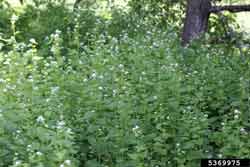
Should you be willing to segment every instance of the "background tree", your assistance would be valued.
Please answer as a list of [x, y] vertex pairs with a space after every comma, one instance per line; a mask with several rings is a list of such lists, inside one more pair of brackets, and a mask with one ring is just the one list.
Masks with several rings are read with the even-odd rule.
[[211, 4], [211, 0], [188, 0], [188, 1], [184, 26], [182, 37], [182, 44], [184, 45], [188, 44], [191, 40], [196, 38], [200, 36], [203, 33], [207, 31], [209, 17], [211, 13], [219, 13], [223, 11], [236, 12], [250, 11], [250, 5], [234, 5], [218, 6], [214, 6]]

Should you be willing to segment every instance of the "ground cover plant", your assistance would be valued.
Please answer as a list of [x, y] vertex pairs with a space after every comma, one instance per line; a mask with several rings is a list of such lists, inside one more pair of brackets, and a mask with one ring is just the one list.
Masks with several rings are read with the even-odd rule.
[[[1, 15], [5, 20], [0, 31], [0, 161], [0, 167], [155, 167], [192, 167], [199, 166], [200, 158], [248, 158], [250, 154], [250, 121], [250, 54], [247, 47], [238, 48], [232, 43], [212, 45], [205, 39], [193, 42], [190, 46], [185, 48], [180, 45], [178, 26], [166, 23], [163, 30], [161, 20], [158, 25], [153, 19], [141, 19], [136, 12], [131, 18], [125, 13], [114, 8], [112, 20], [97, 15], [91, 10], [78, 10], [72, 11], [59, 4], [49, 3], [50, 13], [30, 5], [26, 10], [19, 12], [2, 7], [1, 10], [7, 15]], [[52, 24], [48, 18], [54, 18]], [[57, 11], [52, 15], [52, 11]]]

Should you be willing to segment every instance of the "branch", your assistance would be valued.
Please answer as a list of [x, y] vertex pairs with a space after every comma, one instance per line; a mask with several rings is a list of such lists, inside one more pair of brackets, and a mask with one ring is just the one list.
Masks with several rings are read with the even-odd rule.
[[248, 5], [234, 5], [218, 6], [214, 6], [210, 9], [210, 13], [218, 13], [222, 11], [227, 11], [235, 13], [238, 12], [250, 11], [250, 4]]

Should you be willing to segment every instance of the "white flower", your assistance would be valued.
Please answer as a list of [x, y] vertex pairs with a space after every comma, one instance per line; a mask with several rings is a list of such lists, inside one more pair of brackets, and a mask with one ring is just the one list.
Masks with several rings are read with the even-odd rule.
[[59, 34], [54, 34], [54, 36], [52, 36], [56, 39], [59, 38]]
[[29, 151], [27, 152], [31, 151], [32, 146], [31, 145], [27, 145], [26, 151]]
[[153, 99], [156, 100], [159, 98], [157, 96], [153, 96]]
[[65, 122], [64, 121], [61, 121], [57, 122], [57, 127], [58, 129], [62, 129], [65, 125]]
[[38, 151], [37, 153], [36, 151], [36, 155], [41, 156], [42, 154], [42, 153]]
[[95, 73], [96, 72], [92, 73], [91, 77], [94, 78], [96, 78], [97, 74]]
[[180, 145], [180, 143], [176, 143], [176, 146], [179, 147]]
[[37, 44], [36, 40], [33, 38], [32, 38], [28, 41], [33, 44]]
[[28, 78], [29, 83], [30, 82], [33, 82], [34, 81], [32, 76], [30, 75]]
[[103, 87], [99, 86], [98, 88], [99, 90], [103, 90]]
[[221, 158], [222, 158], [222, 154], [218, 154], [218, 157]]
[[84, 77], [83, 82], [87, 82], [88, 80], [89, 79], [85, 78]]
[[132, 129], [132, 130], [134, 133], [137, 138], [141, 133], [140, 127], [137, 125], [135, 125]]
[[57, 87], [51, 87], [51, 93], [54, 94], [57, 92], [58, 92], [58, 91], [60, 87], [56, 86]]
[[247, 133], [245, 129], [246, 128], [241, 128], [240, 131], [241, 133], [246, 134]]
[[73, 134], [72, 130], [69, 128], [65, 131], [69, 134]]
[[239, 110], [235, 109], [234, 112], [236, 114], [240, 114], [241, 112]]
[[0, 78], [0, 83], [4, 83], [6, 81], [4, 79]]
[[238, 119], [239, 117], [239, 115], [235, 115], [234, 118], [234, 119]]
[[16, 160], [18, 161], [15, 161], [15, 164], [16, 166], [21, 165], [22, 162], [20, 160]]
[[140, 128], [139, 127], [139, 126], [137, 125], [131, 129], [134, 131], [135, 131]]
[[58, 167], [64, 167], [64, 164], [62, 164]]
[[11, 18], [12, 19], [10, 19], [12, 24], [16, 22], [19, 18], [17, 15], [13, 14]]
[[71, 160], [66, 160], [63, 162], [67, 165], [71, 165]]
[[35, 120], [39, 123], [44, 123], [45, 119], [44, 117], [40, 115], [41, 116], [37, 116], [39, 117]]
[[55, 32], [57, 34], [61, 34], [61, 31], [57, 29]]
[[153, 47], [159, 47], [159, 45], [155, 42], [153, 42], [152, 46], [153, 44]]

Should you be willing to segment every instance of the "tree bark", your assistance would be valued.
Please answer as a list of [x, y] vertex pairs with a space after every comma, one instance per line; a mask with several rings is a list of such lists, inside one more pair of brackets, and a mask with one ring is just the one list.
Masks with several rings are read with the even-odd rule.
[[186, 45], [187, 44], [193, 39], [197, 38], [203, 33], [207, 31], [208, 25], [208, 20], [210, 12], [211, 7], [211, 3], [210, 0], [188, 0], [186, 15], [186, 17], [184, 23], [184, 27], [182, 35], [182, 45]]

